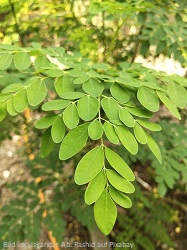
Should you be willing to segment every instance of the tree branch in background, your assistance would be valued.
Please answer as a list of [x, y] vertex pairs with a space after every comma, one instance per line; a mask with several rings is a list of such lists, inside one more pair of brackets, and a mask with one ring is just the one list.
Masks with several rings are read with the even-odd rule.
[[25, 43], [20, 31], [17, 18], [16, 15], [16, 14], [15, 10], [14, 5], [11, 1], [12, 0], [9, 0], [9, 5], [10, 3], [11, 10], [15, 23], [15, 30], [19, 36], [20, 40], [21, 47], [22, 45], [24, 48], [25, 44]]

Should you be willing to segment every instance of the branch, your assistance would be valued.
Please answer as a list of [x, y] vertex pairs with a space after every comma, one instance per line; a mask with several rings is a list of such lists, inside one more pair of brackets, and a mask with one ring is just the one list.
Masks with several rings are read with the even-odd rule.
[[12, 13], [15, 23], [15, 29], [19, 36], [21, 45], [22, 46], [24, 47], [25, 45], [25, 43], [22, 36], [19, 28], [18, 21], [17, 19], [15, 10], [14, 5], [11, 1], [12, 0], [8, 0], [11, 8]]

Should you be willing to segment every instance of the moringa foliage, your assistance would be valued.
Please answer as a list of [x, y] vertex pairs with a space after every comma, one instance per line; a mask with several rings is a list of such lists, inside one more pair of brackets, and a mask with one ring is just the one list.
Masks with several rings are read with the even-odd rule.
[[[132, 204], [128, 195], [135, 191], [133, 183], [135, 177], [130, 167], [113, 149], [114, 145], [122, 144], [128, 153], [132, 155], [137, 155], [139, 146], [146, 143], [161, 165], [162, 157], [159, 147], [148, 131], [161, 131], [161, 126], [148, 120], [158, 111], [162, 102], [177, 119], [181, 119], [179, 109], [186, 108], [187, 98], [187, 80], [176, 75], [166, 77], [165, 73], [147, 69], [138, 64], [121, 63], [115, 68], [107, 64], [95, 63], [86, 58], [82, 58], [76, 54], [66, 53], [63, 47], [55, 47], [43, 48], [35, 42], [31, 47], [21, 48], [10, 45], [0, 45], [0, 70], [4, 72], [10, 68], [29, 76], [27, 80], [16, 81], [4, 87], [0, 95], [0, 118], [1, 122], [7, 115], [15, 116], [28, 108], [33, 109], [40, 107], [45, 115], [35, 123], [35, 128], [44, 130], [41, 145], [41, 156], [46, 157], [51, 153], [56, 143], [60, 144], [59, 159], [65, 161], [81, 152], [86, 145], [91, 142], [92, 148], [86, 152], [79, 162], [75, 171], [74, 179], [76, 184], [81, 185], [88, 184], [85, 193], [85, 201], [88, 205], [94, 204], [94, 215], [97, 225], [104, 234], [109, 234], [115, 223], [117, 215], [117, 204], [125, 208], [130, 208]], [[3, 73], [1, 79], [3, 83]], [[51, 91], [55, 93], [51, 96]]]

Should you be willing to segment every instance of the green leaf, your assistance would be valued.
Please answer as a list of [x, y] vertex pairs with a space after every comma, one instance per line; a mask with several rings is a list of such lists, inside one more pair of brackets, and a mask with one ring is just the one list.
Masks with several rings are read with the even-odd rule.
[[101, 95], [104, 89], [104, 87], [102, 83], [101, 84], [98, 80], [91, 78], [89, 80], [84, 83], [82, 87], [85, 92], [90, 95], [94, 97], [97, 97]]
[[118, 144], [119, 143], [119, 139], [118, 136], [117, 136], [113, 126], [112, 126], [110, 122], [106, 121], [103, 126], [104, 126], [104, 131], [107, 138], [110, 142], [114, 144]]
[[51, 70], [47, 70], [46, 74], [51, 77], [62, 77], [60, 76], [64, 75], [64, 71], [60, 69], [49, 69]]
[[21, 71], [26, 69], [30, 67], [31, 63], [30, 56], [27, 52], [17, 52], [14, 56], [14, 63], [16, 68]]
[[164, 197], [167, 192], [167, 188], [163, 182], [161, 182], [162, 183], [159, 183], [157, 188], [158, 190], [158, 194], [159, 192], [160, 197]]
[[1, 121], [5, 118], [7, 114], [6, 107], [6, 103], [0, 103], [0, 121]]
[[45, 57], [47, 56], [39, 56], [35, 59], [34, 63], [37, 70], [46, 69], [50, 67], [50, 61]]
[[73, 92], [74, 90], [74, 86], [70, 79], [68, 75], [65, 75], [61, 77], [56, 80], [54, 85], [55, 87], [55, 89], [57, 93], [60, 97], [62, 97], [63, 93], [69, 92]]
[[88, 128], [88, 132], [89, 136], [92, 140], [98, 140], [103, 134], [103, 127], [102, 123], [97, 120], [95, 120], [91, 122]]
[[76, 127], [79, 123], [79, 118], [77, 108], [75, 104], [76, 103], [72, 103], [64, 110], [63, 115], [63, 119], [66, 126], [71, 129]]
[[125, 109], [132, 114], [139, 117], [146, 118], [151, 118], [153, 115], [153, 113], [147, 110], [140, 108], [134, 108], [125, 106]]
[[139, 101], [142, 105], [143, 106], [147, 109], [153, 112], [154, 112], [158, 111], [159, 107], [159, 100], [157, 96], [151, 91], [150, 90], [149, 88], [143, 86], [139, 88], [137, 93], [137, 97]]
[[138, 144], [136, 140], [129, 130], [128, 130], [121, 126], [116, 126], [114, 127], [117, 134], [120, 140], [123, 145], [130, 153], [134, 155], [137, 154], [138, 150]]
[[125, 195], [116, 189], [111, 186], [109, 188], [109, 192], [112, 198], [116, 203], [122, 207], [126, 208], [130, 208], [132, 205], [132, 203], [129, 197]]
[[0, 93], [0, 103], [6, 101], [12, 97], [12, 94], [4, 93]]
[[156, 91], [157, 94], [159, 98], [168, 109], [176, 118], [180, 120], [181, 118], [180, 114], [177, 108], [176, 107], [169, 99], [166, 95], [159, 91]]
[[121, 103], [126, 103], [130, 100], [130, 96], [129, 92], [120, 86], [119, 84], [115, 83], [110, 87], [110, 89], [111, 95], [118, 101]]
[[68, 100], [78, 99], [86, 95], [84, 94], [86, 93], [78, 92], [65, 92], [63, 93], [62, 93], [60, 97], [64, 99], [70, 99]]
[[99, 101], [94, 97], [90, 96], [86, 96], [82, 98], [78, 101], [77, 110], [78, 108], [78, 113], [81, 119], [85, 121], [88, 121], [93, 119], [97, 114], [99, 110]]
[[52, 125], [55, 121], [57, 119], [57, 115], [48, 115], [44, 117], [43, 117], [35, 123], [35, 127], [38, 129], [44, 129], [49, 127], [52, 126]]
[[133, 187], [132, 183], [125, 179], [120, 175], [114, 171], [109, 169], [107, 169], [106, 174], [107, 172], [107, 177], [112, 186], [119, 190], [120, 191], [127, 193], [133, 193], [135, 190], [134, 185]]
[[120, 107], [116, 101], [112, 98], [106, 98], [104, 97], [101, 102], [102, 108], [103, 108], [105, 113], [110, 120], [119, 120], [119, 111]]
[[171, 100], [176, 106], [180, 108], [184, 108], [186, 107], [187, 99], [187, 94], [186, 89], [182, 86], [174, 82], [170, 82], [172, 83], [169, 83], [167, 89], [168, 95]]
[[12, 62], [12, 58], [13, 58], [11, 53], [7, 52], [8, 53], [5, 53], [1, 55], [0, 56], [0, 70], [4, 70], [8, 68], [11, 64]]
[[152, 137], [148, 134], [147, 135], [147, 143], [150, 149], [158, 160], [161, 165], [162, 163], [162, 156], [159, 148], [157, 144]]
[[145, 132], [141, 126], [136, 122], [134, 128], [133, 128], [135, 136], [138, 142], [142, 144], [146, 144], [147, 142], [147, 137]]
[[70, 76], [75, 77], [80, 77], [85, 74], [85, 71], [78, 69], [71, 69], [73, 70], [69, 70], [68, 72]]
[[104, 162], [104, 155], [103, 150], [101, 146], [97, 147], [96, 147], [91, 150], [85, 155], [84, 156], [78, 164], [78, 165], [76, 169], [74, 178], [76, 184], [81, 185], [87, 183], [93, 179], [101, 170], [103, 168]]
[[85, 192], [85, 196], [84, 197], [86, 204], [90, 205], [91, 204], [98, 200], [98, 199], [104, 190], [106, 185], [106, 176], [104, 172], [105, 171], [100, 171], [91, 181], [88, 186]]
[[95, 202], [94, 207], [94, 214], [95, 220], [99, 228], [103, 234], [108, 235], [111, 231], [115, 223], [117, 215], [117, 209], [107, 190], [105, 189], [97, 201]]
[[52, 125], [51, 130], [51, 134], [52, 140], [56, 143], [57, 143], [61, 142], [65, 135], [65, 126], [63, 120], [61, 116], [59, 116]]
[[118, 77], [116, 78], [116, 82], [117, 82], [124, 85], [125, 87], [129, 85], [129, 86], [134, 87], [139, 87], [140, 85], [140, 83], [138, 81], [128, 77], [125, 77], [121, 76], [123, 77]]
[[23, 112], [27, 107], [28, 106], [28, 102], [26, 93], [26, 89], [24, 89], [16, 93], [16, 95], [14, 97], [14, 104], [15, 110], [19, 113]]
[[122, 176], [126, 179], [130, 181], [134, 181], [135, 179], [135, 178], [134, 174], [130, 168], [125, 162], [117, 153], [106, 147], [105, 150], [105, 152], [106, 158], [111, 166]]
[[36, 106], [40, 104], [45, 98], [47, 94], [47, 89], [44, 81], [43, 80], [39, 80], [34, 82], [28, 87], [27, 91], [27, 95], [28, 101], [31, 106]]
[[41, 149], [41, 155], [43, 158], [48, 156], [50, 154], [54, 147], [54, 143], [51, 137], [51, 130], [49, 127], [43, 134], [42, 138]]
[[84, 83], [90, 78], [88, 74], [83, 74], [83, 75], [77, 78], [72, 82], [75, 84], [83, 84]]
[[62, 142], [59, 153], [59, 157], [61, 160], [65, 160], [70, 158], [78, 153], [85, 145], [87, 141], [88, 137], [88, 123], [81, 125], [73, 129], [67, 134]]
[[152, 131], [158, 131], [162, 130], [162, 127], [160, 125], [153, 122], [143, 120], [139, 120], [138, 118], [137, 122], [144, 127]]
[[70, 103], [70, 101], [61, 99], [56, 99], [58, 100], [53, 100], [45, 103], [45, 104], [42, 105], [42, 110], [45, 111], [51, 111], [55, 110], [54, 111], [63, 109], [67, 107]]
[[15, 111], [14, 102], [14, 96], [11, 97], [13, 98], [10, 98], [7, 102], [7, 112], [12, 116], [16, 116], [18, 114], [16, 110]]
[[121, 108], [119, 111], [119, 117], [122, 122], [128, 127], [133, 127], [135, 123], [135, 121], [131, 114], [124, 108]]
[[12, 84], [6, 87], [2, 90], [2, 93], [13, 93], [18, 91], [24, 88], [24, 85], [20, 83], [14, 83], [16, 84]]

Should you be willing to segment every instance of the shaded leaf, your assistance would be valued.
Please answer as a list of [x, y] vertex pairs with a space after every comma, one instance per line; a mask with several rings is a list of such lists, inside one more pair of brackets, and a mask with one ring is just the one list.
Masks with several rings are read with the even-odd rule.
[[114, 144], [118, 144], [119, 143], [119, 139], [115, 131], [113, 126], [112, 126], [110, 122], [106, 121], [103, 126], [104, 126], [104, 131], [107, 138], [110, 142]]
[[44, 133], [42, 137], [41, 150], [41, 155], [43, 158], [48, 156], [50, 154], [54, 147], [54, 143], [51, 137], [51, 132], [50, 128], [48, 129], [44, 132]]
[[147, 135], [147, 143], [149, 147], [155, 156], [158, 160], [161, 165], [162, 163], [162, 156], [159, 148], [157, 144], [152, 137], [148, 134]]
[[112, 198], [116, 203], [122, 207], [126, 208], [130, 208], [132, 205], [132, 203], [129, 197], [125, 195], [121, 192], [111, 186], [109, 188], [109, 192]]
[[176, 107], [169, 99], [166, 95], [159, 91], [156, 92], [159, 98], [168, 109], [176, 118], [180, 120], [181, 118], [180, 114], [177, 108]]
[[109, 169], [107, 169], [107, 177], [112, 186], [119, 190], [120, 191], [127, 193], [133, 193], [135, 190], [134, 185], [133, 187], [132, 183], [125, 179], [120, 175], [114, 171]]
[[52, 125], [55, 121], [57, 119], [57, 115], [48, 115], [44, 117], [43, 117], [35, 123], [35, 127], [38, 129], [44, 129], [49, 127], [52, 126]]
[[146, 118], [151, 118], [153, 115], [153, 113], [147, 110], [141, 108], [137, 108], [129, 107], [125, 106], [125, 109], [132, 114], [139, 117]]
[[27, 107], [28, 106], [28, 102], [26, 93], [26, 89], [24, 89], [20, 91], [15, 94], [14, 99], [14, 104], [15, 110], [19, 113], [23, 112]]
[[187, 101], [187, 94], [186, 89], [182, 86], [174, 82], [170, 82], [172, 83], [169, 83], [167, 89], [168, 95], [171, 100], [177, 107], [181, 108], [185, 108]]

